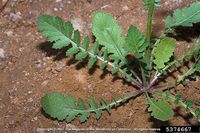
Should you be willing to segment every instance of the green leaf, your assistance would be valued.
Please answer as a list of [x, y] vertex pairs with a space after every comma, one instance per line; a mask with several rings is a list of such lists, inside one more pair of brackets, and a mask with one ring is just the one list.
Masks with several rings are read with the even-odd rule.
[[192, 107], [191, 106], [195, 103], [191, 100], [187, 100], [186, 102], [185, 100], [186, 108]]
[[67, 102], [64, 96], [64, 95], [61, 94], [56, 92], [53, 92], [48, 94], [43, 97], [42, 97], [41, 101], [42, 109], [53, 118], [57, 118], [59, 120], [64, 120], [66, 117], [68, 113], [67, 110], [66, 105], [67, 107]]
[[187, 58], [189, 59], [187, 60], [191, 60], [189, 58], [190, 56], [194, 56], [195, 60], [197, 60], [200, 55], [200, 38], [198, 38], [196, 42], [188, 52], [186, 52], [184, 56]]
[[195, 66], [195, 70], [198, 72], [200, 72], [200, 59], [199, 59]]
[[200, 116], [200, 108], [199, 108], [195, 110], [195, 114], [198, 116]]
[[73, 41], [78, 45], [80, 44], [80, 33], [77, 29], [75, 32], [74, 30], [74, 37]]
[[178, 95], [178, 93], [175, 97], [174, 104], [179, 104], [179, 103], [181, 99], [181, 95]]
[[165, 96], [165, 100], [168, 100], [170, 96], [170, 92], [171, 91], [167, 90]]
[[75, 106], [75, 102], [73, 96], [70, 94], [69, 93], [66, 97], [67, 104], [66, 107], [69, 108], [74, 108]]
[[136, 28], [137, 27], [131, 26], [128, 31], [128, 33], [126, 37], [126, 45], [125, 47], [128, 52], [132, 52], [134, 53], [136, 58], [140, 58], [144, 55], [144, 51], [145, 51], [148, 45], [147, 44], [145, 40], [145, 39], [144, 35]]
[[116, 74], [119, 70], [118, 68], [114, 67], [112, 70], [112, 74]]
[[[69, 22], [64, 23], [64, 31], [63, 32], [67, 31], [66, 32], [66, 36], [69, 38], [71, 38], [72, 34], [74, 29], [72, 24], [70, 23], [72, 22], [67, 21]], [[62, 20], [61, 19], [61, 21], [62, 21]], [[61, 28], [62, 28], [62, 27], [61, 26]]]
[[73, 47], [69, 49], [68, 49], [66, 53], [66, 57], [67, 56], [73, 55], [79, 52], [79, 48], [77, 47]]
[[[84, 102], [81, 98], [79, 98], [77, 104], [77, 109], [82, 110], [87, 110]], [[89, 112], [83, 112], [80, 118], [80, 122], [82, 123], [86, 121], [87, 120], [89, 116]]]
[[89, 67], [91, 67], [96, 63], [97, 59], [97, 57], [91, 57], [88, 62]]
[[154, 53], [154, 58], [155, 56], [154, 62], [156, 65], [156, 69], [161, 69], [165, 67], [165, 62], [166, 64], [169, 60], [171, 56], [172, 56], [176, 46], [176, 40], [168, 37], [167, 37], [162, 40], [160, 42], [157, 46]]
[[91, 109], [96, 111], [94, 111], [96, 114], [96, 119], [99, 119], [101, 116], [101, 110], [98, 110], [98, 105], [94, 99], [93, 97], [90, 97], [89, 101]]
[[47, 36], [49, 41], [54, 42], [53, 48], [58, 49], [62, 48], [69, 45], [70, 44], [70, 40], [69, 37], [71, 36], [73, 29], [72, 24], [70, 22], [64, 23], [60, 17], [55, 17], [44, 15], [45, 16], [40, 16], [37, 23], [38, 25], [38, 26], [43, 34], [43, 35]]
[[106, 108], [107, 112], [110, 113], [111, 107], [108, 105], [107, 104], [103, 98], [100, 98], [100, 102], [102, 106], [102, 107]]
[[164, 91], [160, 90], [156, 93], [157, 95], [158, 96], [164, 97], [163, 96], [163, 92]]
[[87, 35], [84, 39], [83, 43], [83, 47], [86, 51], [88, 49], [90, 41], [88, 36]]
[[[150, 2], [153, 0], [143, 0], [145, 4], [145, 9], [147, 10], [149, 8]], [[161, 3], [160, 4], [160, 0], [155, 0], [154, 3], [155, 8], [156, 7], [160, 7]]]
[[78, 112], [71, 112], [70, 115], [68, 115], [66, 119], [67, 123], [69, 123], [73, 121], [76, 117], [78, 114]]
[[200, 124], [200, 109], [199, 108], [195, 110], [195, 113], [197, 117], [197, 120]]
[[75, 57], [76, 59], [81, 61], [87, 57], [88, 53], [89, 52], [86, 51], [78, 53]]
[[112, 55], [111, 57], [114, 59], [116, 58], [121, 60], [124, 62], [126, 62], [125, 59], [127, 53], [124, 49], [124, 45], [125, 41], [123, 35], [122, 37], [122, 32], [121, 28], [118, 24], [116, 20], [110, 15], [106, 13], [102, 12], [96, 12], [93, 17], [93, 25], [92, 29], [93, 33], [95, 36], [97, 41], [107, 49], [109, 54], [113, 54]]
[[98, 58], [97, 57], [97, 52], [99, 48], [99, 43], [97, 42], [95, 42], [93, 47], [90, 52], [91, 53], [90, 58], [88, 63], [89, 67], [91, 67], [96, 63]]
[[173, 110], [172, 109], [169, 105], [169, 104], [161, 100], [156, 100], [152, 98], [148, 98], [147, 101], [147, 102], [149, 106], [148, 111], [151, 112], [151, 116], [153, 116], [153, 117], [162, 121], [166, 121], [172, 118], [174, 114]]
[[100, 64], [100, 68], [101, 70], [105, 69], [108, 64], [107, 62], [103, 62]]
[[168, 16], [165, 21], [165, 23], [167, 26], [167, 27], [171, 28], [179, 26], [189, 26], [189, 27], [193, 26], [193, 23], [197, 23], [200, 22], [200, 2], [197, 2], [192, 4], [190, 5], [192, 6], [181, 9], [178, 9], [174, 11], [173, 16]]

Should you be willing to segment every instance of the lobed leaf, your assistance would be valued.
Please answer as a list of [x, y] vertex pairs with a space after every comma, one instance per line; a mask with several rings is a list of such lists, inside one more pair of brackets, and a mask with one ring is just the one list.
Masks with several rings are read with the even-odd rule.
[[75, 46], [67, 50], [66, 55], [67, 56], [74, 55], [79, 52], [79, 48]]
[[69, 36], [70, 38], [73, 30], [72, 24], [70, 22], [64, 23], [60, 17], [53, 17], [46, 15], [43, 16], [40, 16], [38, 20], [38, 25], [42, 33], [46, 36], [47, 36], [49, 41], [54, 42], [53, 48], [58, 49], [62, 48], [69, 45], [70, 43], [70, 41]]
[[89, 117], [91, 115], [89, 114], [94, 112], [97, 120], [98, 119], [100, 118], [102, 114], [102, 110], [106, 110], [110, 113], [111, 108], [114, 106], [116, 107], [117, 106], [121, 103], [126, 101], [127, 99], [123, 97], [122, 96], [118, 102], [115, 100], [113, 101], [109, 104], [106, 103], [103, 98], [100, 99], [100, 103], [99, 107], [97, 103], [92, 96], [91, 98], [90, 96], [89, 102], [90, 108], [87, 108], [83, 99], [79, 98], [77, 101], [77, 103], [74, 99], [73, 96], [69, 94], [70, 95], [65, 96], [62, 94], [57, 92], [53, 92], [46, 95], [41, 99], [42, 109], [49, 115], [53, 118], [57, 118], [59, 120], [66, 120], [68, 123], [73, 121], [79, 114], [80, 116], [80, 121], [81, 123], [86, 121]]
[[[120, 33], [122, 32], [120, 27], [117, 23], [113, 18], [113, 17], [105, 13], [99, 12], [98, 12], [94, 15], [93, 20], [93, 30], [95, 34], [97, 39], [96, 38], [94, 45], [90, 48], [92, 49], [88, 50], [90, 41], [88, 36], [85, 37], [82, 44], [80, 44], [81, 40], [80, 32], [78, 30], [74, 31], [74, 29], [71, 23], [69, 22], [65, 22], [59, 17], [55, 17], [46, 15], [39, 17], [38, 22], [38, 26], [42, 33], [46, 36], [47, 36], [48, 40], [49, 41], [53, 43], [53, 48], [58, 49], [62, 48], [71, 44], [72, 47], [67, 50], [66, 53], [67, 56], [75, 56], [76, 59], [81, 61], [86, 58], [89, 57], [89, 67], [91, 67], [99, 60], [102, 62], [100, 66], [101, 70], [105, 68], [109, 65], [113, 67], [112, 72], [114, 73], [113, 74], [118, 72], [119, 70], [121, 73], [121, 67], [127, 64], [128, 63], [126, 59], [127, 52], [124, 48], [125, 40], [122, 34]], [[124, 73], [125, 77], [128, 77], [132, 79], [132, 77], [126, 73]], [[100, 43], [101, 42], [103, 47], [99, 47]], [[100, 48], [102, 48], [102, 52], [99, 52]], [[98, 55], [98, 53], [102, 53], [102, 56]]]
[[100, 44], [106, 48], [108, 53], [111, 54], [112, 54], [112, 59], [116, 59], [116, 58], [121, 60], [122, 62], [126, 62], [126, 60], [125, 58], [127, 53], [124, 49], [124, 45], [125, 41], [123, 35], [122, 37], [122, 32], [121, 28], [116, 21], [112, 16], [106, 13], [102, 12], [96, 12], [93, 17], [93, 25], [92, 29], [94, 36], [95, 34], [96, 39]]
[[148, 111], [151, 112], [151, 116], [153, 116], [153, 117], [162, 121], [166, 121], [172, 118], [174, 114], [174, 113], [171, 107], [165, 102], [161, 100], [156, 100], [152, 98], [148, 98], [147, 101], [147, 102], [149, 106]]
[[181, 99], [181, 95], [178, 95], [178, 93], [175, 97], [174, 102], [174, 104], [179, 104], [179, 103]]
[[168, 16], [165, 21], [165, 25], [166, 24], [168, 28], [173, 28], [179, 26], [189, 26], [189, 27], [193, 26], [194, 23], [196, 23], [200, 22], [200, 2], [196, 2], [192, 4], [191, 3], [190, 7], [182, 8], [184, 9], [179, 9], [175, 10], [175, 13], [174, 11], [173, 16]]
[[92, 111], [93, 109], [96, 115], [96, 119], [99, 119], [101, 116], [101, 110], [98, 110], [98, 105], [94, 99], [93, 97], [90, 97], [89, 101], [91, 109]]
[[191, 100], [187, 100], [186, 102], [185, 100], [186, 108], [189, 108], [195, 103]]
[[74, 30], [74, 36], [73, 40], [78, 46], [80, 43], [80, 33], [77, 29], [75, 32]]
[[133, 52], [136, 58], [140, 58], [143, 57], [144, 52], [146, 49], [148, 45], [147, 44], [144, 36], [136, 27], [132, 26], [131, 26], [128, 31], [128, 33], [126, 37], [126, 45], [125, 47], [128, 52]]

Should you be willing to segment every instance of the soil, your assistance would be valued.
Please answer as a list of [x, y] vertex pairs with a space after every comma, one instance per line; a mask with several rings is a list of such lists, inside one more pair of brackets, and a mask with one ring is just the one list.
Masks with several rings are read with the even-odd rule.
[[[0, 111], [0, 133], [25, 133], [46, 132], [37, 130], [39, 128], [128, 128], [156, 128], [162, 125], [197, 125], [194, 118], [182, 108], [178, 107], [174, 107], [175, 111], [175, 117], [167, 122], [163, 122], [153, 119], [147, 111], [145, 97], [141, 96], [135, 99], [130, 101], [124, 105], [112, 110], [110, 116], [107, 112], [103, 112], [102, 119], [96, 120], [92, 114], [88, 121], [81, 125], [77, 119], [70, 124], [52, 119], [46, 115], [41, 109], [40, 101], [41, 97], [50, 92], [61, 92], [65, 94], [70, 93], [76, 98], [80, 97], [87, 100], [91, 96], [97, 98], [104, 97], [106, 101], [110, 101], [112, 96], [117, 97], [128, 92], [137, 90], [119, 78], [115, 78], [107, 71], [102, 71], [98, 69], [89, 69], [85, 62], [82, 63], [75, 61], [73, 57], [64, 57], [66, 49], [60, 50], [55, 50], [51, 48], [51, 44], [45, 42], [46, 38], [42, 36], [37, 27], [36, 23], [39, 16], [45, 14], [61, 16], [65, 20], [71, 20], [75, 26], [80, 30], [82, 34], [87, 34], [91, 35], [91, 16], [94, 11], [99, 10], [103, 10], [108, 12], [115, 16], [124, 29], [124, 33], [126, 33], [130, 25], [135, 25], [143, 32], [145, 32], [146, 12], [143, 8], [143, 4], [142, 0], [125, 0], [121, 1], [117, 0], [94, 0], [90, 3], [86, 0], [2, 0], [0, 4], [1, 11], [0, 18]], [[193, 2], [199, 0], [163, 0], [161, 8], [156, 9], [154, 16], [153, 27], [154, 31], [152, 35], [157, 36], [165, 31], [164, 18], [172, 13], [174, 9], [188, 5]], [[200, 101], [200, 82], [197, 77], [197, 81], [187, 81], [188, 86], [178, 85], [179, 92], [187, 98], [193, 100]], [[178, 40], [175, 54], [179, 56], [184, 48], [188, 49], [198, 36], [200, 32], [196, 30], [192, 29], [181, 36], [176, 36]], [[61, 131], [64, 132], [71, 132], [69, 131]]]

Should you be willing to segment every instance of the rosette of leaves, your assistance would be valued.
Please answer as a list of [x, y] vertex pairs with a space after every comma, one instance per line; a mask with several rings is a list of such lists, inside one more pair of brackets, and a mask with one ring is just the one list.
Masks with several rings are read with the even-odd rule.
[[[89, 117], [91, 113], [95, 113], [96, 120], [100, 118], [102, 114], [102, 110], [106, 110], [110, 113], [111, 108], [116, 107], [124, 103], [124, 102], [141, 94], [146, 94], [148, 107], [148, 110], [153, 117], [162, 121], [166, 121], [172, 118], [174, 113], [170, 105], [166, 99], [157, 99], [152, 95], [148, 95], [154, 87], [156, 81], [173, 66], [177, 63], [181, 64], [183, 57], [189, 61], [189, 57], [193, 56], [195, 60], [192, 67], [186, 74], [179, 76], [176, 83], [182, 83], [187, 78], [196, 75], [200, 72], [200, 45], [199, 40], [191, 49], [191, 50], [185, 53], [182, 58], [178, 59], [173, 55], [176, 45], [176, 40], [170, 37], [165, 36], [158, 38], [156, 42], [150, 42], [148, 40], [135, 26], [130, 26], [127, 35], [123, 34], [122, 29], [115, 19], [110, 14], [103, 12], [94, 12], [92, 19], [92, 32], [96, 39], [93, 43], [88, 36], [81, 37], [79, 30], [74, 30], [73, 25], [69, 21], [65, 22], [59, 17], [45, 15], [38, 18], [38, 26], [43, 35], [47, 37], [49, 41], [53, 43], [52, 49], [60, 49], [67, 46], [69, 47], [66, 52], [66, 56], [74, 56], [78, 60], [88, 60], [89, 67], [92, 67], [98, 60], [99, 62], [100, 69], [104, 69], [109, 65], [111, 68], [112, 74], [118, 74], [123, 78], [132, 83], [140, 90], [135, 93], [130, 93], [121, 97], [117, 100], [113, 98], [111, 103], [106, 103], [102, 97], [99, 103], [91, 96], [87, 102], [82, 99], [75, 100], [71, 94], [66, 96], [60, 93], [55, 92], [47, 94], [42, 98], [41, 102], [43, 110], [52, 117], [69, 122], [73, 121], [77, 117], [79, 116], [80, 122], [85, 122]], [[198, 2], [191, 5], [190, 7], [176, 10], [174, 14], [166, 19], [166, 24], [169, 29], [175, 28], [178, 26], [190, 26], [194, 23], [200, 22], [198, 12], [200, 9]], [[149, 14], [148, 19], [152, 17], [154, 6], [159, 3], [159, 1], [151, 0], [146, 0], [144, 1]], [[174, 99], [174, 103], [181, 103], [185, 108], [190, 109], [192, 102], [184, 102], [178, 97], [173, 98], [172, 96], [167, 93], [167, 97]], [[137, 63], [136, 71], [130, 68], [131, 61], [126, 56], [130, 54], [133, 55]], [[195, 116], [199, 116], [199, 108], [195, 112], [190, 110], [191, 113]], [[154, 48], [150, 47], [150, 43], [154, 43]], [[151, 75], [154, 70], [156, 71], [154, 75]], [[151, 81], [149, 77], [154, 77]]]

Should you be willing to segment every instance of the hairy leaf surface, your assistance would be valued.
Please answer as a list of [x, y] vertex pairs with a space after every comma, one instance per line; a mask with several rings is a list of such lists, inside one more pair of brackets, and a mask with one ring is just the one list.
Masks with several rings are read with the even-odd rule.
[[134, 53], [136, 58], [141, 58], [143, 56], [144, 52], [146, 49], [148, 45], [147, 44], [145, 40], [145, 39], [144, 35], [136, 28], [137, 27], [131, 26], [128, 31], [128, 33], [126, 39], [126, 45], [125, 47], [128, 52], [132, 52]]
[[72, 24], [69, 22], [64, 23], [60, 17], [53, 17], [45, 15], [46, 16], [43, 16], [39, 17], [38, 21], [38, 25], [40, 29], [43, 34], [43, 35], [47, 36], [49, 41], [51, 42], [55, 42], [53, 46], [53, 48], [58, 49], [62, 48], [69, 45], [70, 43], [70, 42], [69, 38], [71, 37], [73, 29]]
[[149, 106], [148, 111], [151, 112], [151, 116], [153, 116], [153, 117], [162, 121], [166, 121], [172, 118], [174, 114], [173, 110], [172, 109], [169, 105], [169, 104], [161, 100], [156, 100], [152, 98], [148, 98], [147, 101], [147, 102]]
[[193, 23], [197, 23], [200, 22], [200, 2], [195, 2], [197, 3], [193, 3], [190, 7], [182, 8], [184, 9], [179, 9], [175, 10], [175, 13], [174, 11], [173, 16], [168, 16], [165, 21], [166, 25], [170, 28], [180, 26], [193, 26]]
[[110, 112], [110, 109], [115, 106], [115, 107], [119, 105], [121, 103], [127, 100], [123, 97], [122, 97], [117, 101], [113, 101], [109, 104], [107, 104], [101, 97], [100, 104], [99, 106], [98, 104], [93, 97], [90, 97], [88, 104], [91, 107], [87, 108], [85, 103], [83, 99], [79, 98], [76, 103], [73, 96], [71, 95], [64, 96], [63, 94], [56, 92], [52, 92], [42, 97], [41, 102], [43, 110], [49, 115], [53, 118], [57, 118], [58, 120], [62, 120], [66, 119], [66, 120], [68, 123], [72, 121], [79, 115], [80, 115], [80, 121], [81, 123], [86, 121], [90, 115], [91, 113], [95, 113], [96, 119], [98, 119], [100, 118], [102, 114], [102, 110], [107, 110], [107, 112]]
[[41, 102], [42, 107], [45, 112], [51, 116], [51, 117], [56, 118], [59, 120], [64, 120], [66, 117], [68, 113], [67, 110], [67, 102], [65, 98], [65, 96], [60, 93], [50, 93], [46, 95], [47, 96], [42, 97]]
[[102, 12], [96, 12], [93, 17], [93, 25], [92, 29], [93, 33], [95, 36], [97, 41], [106, 48], [109, 54], [112, 54], [112, 58], [115, 59], [119, 59], [124, 62], [125, 62], [125, 58], [127, 53], [124, 49], [124, 45], [125, 41], [123, 35], [122, 37], [122, 32], [121, 28], [118, 24], [116, 20], [110, 15], [106, 13]]
[[156, 65], [156, 69], [161, 69], [165, 67], [165, 63], [167, 63], [172, 55], [173, 55], [174, 50], [176, 46], [176, 40], [172, 38], [167, 37], [162, 40], [160, 42], [157, 46], [154, 53], [154, 58], [155, 56], [154, 62]]

